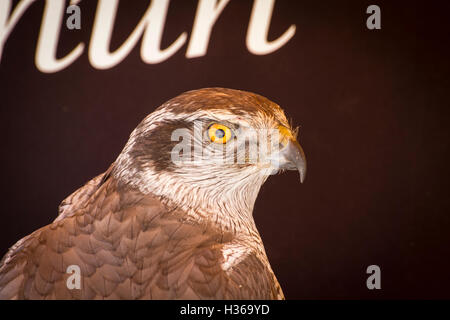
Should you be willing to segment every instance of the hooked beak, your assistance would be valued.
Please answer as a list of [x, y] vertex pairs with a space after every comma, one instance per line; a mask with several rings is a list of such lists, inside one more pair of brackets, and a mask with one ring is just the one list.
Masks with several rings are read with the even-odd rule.
[[307, 167], [306, 158], [303, 150], [299, 143], [294, 139], [289, 139], [287, 143], [284, 148], [280, 150], [280, 164], [279, 168], [289, 170], [298, 170], [300, 177], [301, 184], [304, 181]]
[[280, 125], [278, 129], [280, 139], [279, 144], [280, 148], [273, 159], [272, 164], [276, 169], [294, 170], [298, 170], [300, 176], [300, 180], [303, 184], [305, 178], [307, 165], [306, 162], [306, 158], [304, 152], [302, 148], [292, 133], [292, 131], [286, 127]]

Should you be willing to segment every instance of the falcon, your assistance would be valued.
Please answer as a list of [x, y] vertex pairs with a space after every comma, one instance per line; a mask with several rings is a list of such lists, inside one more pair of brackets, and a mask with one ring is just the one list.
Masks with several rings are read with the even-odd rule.
[[275, 103], [257, 94], [238, 90], [219, 88], [205, 88], [184, 93], [166, 102], [149, 115], [135, 128], [123, 150], [107, 171], [91, 180], [60, 203], [58, 217], [50, 224], [35, 231], [12, 246], [0, 263], [0, 299], [284, 299], [283, 292], [271, 267], [253, 217], [254, 204], [261, 186], [270, 175], [286, 170], [298, 170], [302, 182], [306, 172], [306, 160], [302, 149], [297, 141], [297, 130], [291, 127], [282, 109]]

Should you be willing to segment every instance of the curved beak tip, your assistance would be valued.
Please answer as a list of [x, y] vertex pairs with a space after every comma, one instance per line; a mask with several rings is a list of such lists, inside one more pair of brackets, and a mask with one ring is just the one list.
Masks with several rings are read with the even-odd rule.
[[299, 170], [300, 182], [303, 183], [305, 179], [306, 175], [306, 170], [300, 169]]
[[306, 158], [303, 150], [298, 142], [294, 140], [288, 144], [287, 152], [286, 155], [288, 160], [290, 160], [291, 164], [290, 170], [291, 169], [297, 169], [299, 173], [300, 181], [302, 184], [305, 180], [307, 168], [306, 162]]

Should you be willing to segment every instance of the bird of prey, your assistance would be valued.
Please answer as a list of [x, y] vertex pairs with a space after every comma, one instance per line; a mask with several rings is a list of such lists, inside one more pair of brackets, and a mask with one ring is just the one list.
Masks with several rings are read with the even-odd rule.
[[[260, 235], [255, 225], [252, 212], [260, 187], [270, 175], [286, 170], [299, 170], [301, 182], [306, 172], [306, 160], [302, 149], [297, 141], [297, 131], [292, 128], [281, 108], [266, 98], [250, 92], [221, 88], [205, 88], [184, 93], [166, 102], [149, 115], [135, 128], [123, 150], [106, 172], [94, 178], [64, 200], [59, 207], [59, 214], [54, 222], [33, 232], [12, 246], [0, 263], [0, 299], [285, 299], [282, 290], [269, 263]], [[277, 141], [258, 139], [253, 132], [278, 132]], [[249, 150], [256, 150], [257, 157], [250, 156]]]

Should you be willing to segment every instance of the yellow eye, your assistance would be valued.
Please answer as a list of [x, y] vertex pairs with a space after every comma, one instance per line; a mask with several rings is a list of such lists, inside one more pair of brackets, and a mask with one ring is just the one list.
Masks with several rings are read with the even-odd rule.
[[231, 129], [224, 125], [215, 123], [211, 125], [208, 129], [208, 136], [212, 142], [223, 144], [227, 142], [231, 139], [232, 135], [232, 133]]

